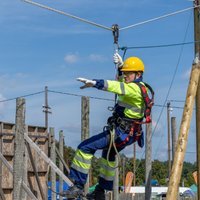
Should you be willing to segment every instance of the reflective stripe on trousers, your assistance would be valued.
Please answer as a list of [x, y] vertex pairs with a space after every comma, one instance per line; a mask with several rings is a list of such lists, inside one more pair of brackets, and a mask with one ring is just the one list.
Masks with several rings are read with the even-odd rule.
[[93, 155], [85, 153], [79, 149], [77, 149], [74, 157], [72, 163], [71, 167], [81, 172], [81, 173], [88, 174], [89, 170], [91, 166], [91, 160], [93, 156]]
[[[108, 181], [113, 181], [115, 176], [115, 161], [109, 161], [105, 160], [107, 159], [102, 158], [100, 160], [100, 172], [99, 176], [103, 178]], [[108, 162], [109, 162], [109, 166], [108, 163]]]

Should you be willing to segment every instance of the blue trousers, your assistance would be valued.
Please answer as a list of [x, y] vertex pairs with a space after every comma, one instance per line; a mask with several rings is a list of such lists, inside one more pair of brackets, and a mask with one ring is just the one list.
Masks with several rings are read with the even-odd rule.
[[[108, 146], [109, 148], [110, 138], [110, 131], [108, 130], [103, 131], [103, 132], [93, 136], [85, 140], [79, 144], [77, 148], [83, 152], [92, 155], [94, 155], [97, 150], [103, 150], [102, 153], [102, 157], [107, 160]], [[119, 153], [122, 150], [127, 146], [133, 144], [135, 141], [134, 136], [129, 136], [129, 134], [122, 131], [120, 128], [116, 128], [115, 135], [116, 133], [115, 142], [116, 146], [117, 144], [117, 149]], [[88, 174], [85, 174], [80, 172], [73, 168], [71, 168], [70, 171], [70, 178], [75, 181], [75, 184], [83, 185], [86, 183]], [[113, 188], [113, 181], [108, 181], [101, 177], [99, 177], [99, 186], [104, 189], [107, 190], [112, 190]], [[116, 153], [113, 147], [112, 147], [109, 154], [109, 161], [115, 161], [115, 157]], [[141, 136], [143, 137], [143, 132]], [[126, 140], [125, 144], [123, 142]], [[127, 142], [127, 138], [128, 136], [128, 140]]]

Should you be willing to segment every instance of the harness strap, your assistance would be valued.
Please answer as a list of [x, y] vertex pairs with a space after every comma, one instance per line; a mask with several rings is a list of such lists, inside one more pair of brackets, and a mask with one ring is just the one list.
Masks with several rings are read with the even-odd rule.
[[125, 140], [120, 143], [119, 144], [115, 143], [116, 147], [120, 147], [124, 145], [129, 142], [130, 138], [130, 137], [134, 137], [134, 141], [137, 141], [141, 135], [142, 134], [141, 132], [141, 128], [140, 126], [141, 124], [133, 122], [132, 126], [131, 127], [128, 135], [125, 139]]
[[[151, 118], [151, 110], [154, 103], [154, 92], [150, 85], [146, 84], [148, 83], [143, 82], [144, 84], [144, 85], [138, 82], [134, 82], [140, 87], [141, 91], [145, 104], [145, 114], [144, 112], [146, 120], [144, 123], [150, 123], [152, 121]], [[153, 97], [149, 98], [149, 95], [148, 95], [146, 87], [148, 88], [151, 93], [151, 96]]]

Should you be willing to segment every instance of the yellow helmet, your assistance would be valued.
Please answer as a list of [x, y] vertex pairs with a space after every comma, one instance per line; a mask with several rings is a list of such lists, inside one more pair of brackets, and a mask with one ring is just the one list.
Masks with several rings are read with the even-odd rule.
[[135, 57], [130, 57], [125, 60], [123, 65], [121, 71], [140, 71], [144, 72], [144, 65], [143, 63], [139, 58]]

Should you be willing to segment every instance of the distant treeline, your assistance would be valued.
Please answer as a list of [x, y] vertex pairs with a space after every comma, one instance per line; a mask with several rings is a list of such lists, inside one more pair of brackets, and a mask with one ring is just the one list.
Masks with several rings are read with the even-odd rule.
[[[163, 186], [167, 186], [168, 180], [168, 163], [169, 162], [165, 161], [154, 160], [152, 163], [152, 180], [157, 180], [158, 185]], [[189, 187], [193, 184], [195, 183], [192, 174], [196, 169], [197, 165], [194, 163], [184, 162], [180, 185], [181, 186]], [[120, 171], [120, 185], [123, 185], [124, 176], [125, 176], [127, 172], [132, 171], [133, 173], [133, 158], [128, 158], [124, 155], [122, 153], [121, 158], [122, 161], [119, 169]], [[136, 186], [144, 185], [145, 183], [145, 161], [144, 159], [140, 160], [137, 159], [135, 164], [136, 168]], [[91, 172], [92, 176], [91, 175], [90, 181], [91, 185], [95, 184], [97, 181], [99, 169], [99, 164], [98, 160], [95, 156], [93, 159]], [[69, 167], [70, 165], [74, 155], [75, 151], [73, 148], [65, 146], [64, 149], [64, 158]]]

